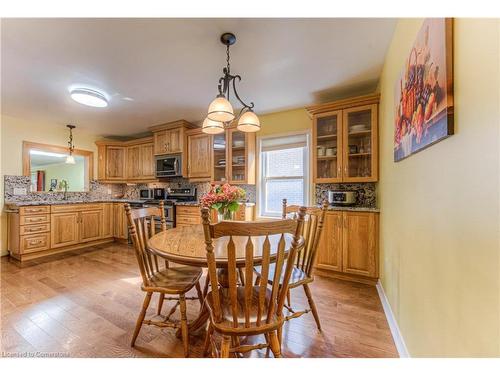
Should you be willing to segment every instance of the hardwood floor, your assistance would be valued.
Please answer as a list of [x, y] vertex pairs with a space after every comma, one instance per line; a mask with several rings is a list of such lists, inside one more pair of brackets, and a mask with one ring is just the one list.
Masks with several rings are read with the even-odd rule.
[[[55, 256], [20, 266], [4, 256], [1, 261], [1, 282], [0, 286], [1, 308], [1, 351], [3, 356], [12, 356], [18, 353], [34, 353], [38, 356], [84, 357], [183, 357], [182, 343], [171, 329], [161, 330], [152, 326], [143, 326], [134, 349], [130, 347], [130, 340], [144, 295], [140, 288], [140, 277], [132, 247], [120, 244], [109, 244]], [[323, 329], [322, 333], [317, 331], [312, 314], [307, 314], [284, 325], [282, 354], [286, 357], [396, 357], [397, 353], [375, 287], [318, 277], [311, 287], [318, 309]], [[191, 337], [191, 357], [201, 357], [203, 338], [202, 334]], [[307, 302], [301, 287], [292, 291], [292, 304], [298, 308], [305, 307]], [[200, 304], [196, 301], [188, 301], [188, 319], [195, 318]], [[156, 298], [149, 308], [148, 315], [155, 314], [157, 303]], [[249, 354], [258, 357], [266, 356], [265, 349]], [[163, 312], [168, 311], [169, 302], [165, 301]]]

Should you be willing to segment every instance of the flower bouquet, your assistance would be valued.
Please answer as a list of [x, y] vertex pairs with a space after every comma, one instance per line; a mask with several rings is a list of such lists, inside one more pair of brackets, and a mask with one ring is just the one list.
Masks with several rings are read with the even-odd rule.
[[202, 206], [212, 208], [217, 210], [219, 222], [223, 220], [232, 220], [236, 211], [239, 209], [239, 201], [245, 199], [246, 194], [245, 190], [236, 186], [232, 186], [227, 183], [223, 185], [213, 185], [210, 191], [200, 199]]

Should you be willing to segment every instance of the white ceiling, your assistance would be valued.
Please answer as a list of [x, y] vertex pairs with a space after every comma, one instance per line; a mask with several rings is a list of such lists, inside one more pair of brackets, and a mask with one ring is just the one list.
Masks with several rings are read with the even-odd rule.
[[[371, 91], [376, 86], [395, 24], [395, 19], [3, 19], [1, 31], [1, 86], [2, 113], [32, 121], [41, 121], [63, 126], [68, 123], [76, 124], [79, 128], [101, 135], [131, 135], [145, 131], [148, 126], [180, 119], [196, 122], [204, 118], [208, 105], [217, 93], [217, 82], [225, 62], [225, 47], [219, 41], [220, 34], [229, 30], [237, 35], [237, 42], [231, 49], [231, 71], [242, 76], [238, 91], [243, 100], [254, 102], [257, 115], [316, 103], [356, 91]], [[101, 90], [110, 96], [108, 108], [86, 107], [71, 100], [67, 92], [73, 84]]]

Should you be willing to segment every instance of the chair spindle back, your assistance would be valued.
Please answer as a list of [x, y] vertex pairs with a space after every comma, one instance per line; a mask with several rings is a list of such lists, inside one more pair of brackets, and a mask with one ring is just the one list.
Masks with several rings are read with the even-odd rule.
[[[212, 291], [215, 318], [220, 321], [222, 317], [222, 307], [221, 303], [222, 293], [229, 298], [231, 308], [232, 324], [234, 328], [243, 326], [247, 328], [253, 325], [259, 327], [271, 322], [273, 315], [281, 315], [295, 256], [301, 244], [301, 234], [305, 208], [299, 209], [297, 220], [287, 220], [259, 222], [222, 222], [214, 225], [210, 225], [210, 214], [209, 209], [203, 208], [202, 213], [209, 273]], [[222, 237], [230, 237], [227, 245], [228, 267], [228, 289], [220, 290], [213, 244], [213, 240]], [[245, 264], [237, 264], [237, 252], [234, 237], [246, 237], [245, 248]], [[258, 286], [252, 283], [256, 256], [260, 257], [259, 262], [261, 266], [261, 278]], [[276, 267], [275, 280], [270, 291], [267, 283], [270, 265], [272, 259], [276, 259]], [[245, 278], [244, 286], [238, 289], [238, 268], [242, 268]], [[271, 243], [270, 236], [279, 236], [279, 240], [276, 246], [275, 252], [271, 252]], [[287, 257], [285, 234], [293, 234], [293, 236]], [[280, 288], [281, 269], [285, 269], [284, 276], [284, 282]], [[244, 297], [244, 305], [238, 304], [238, 293]], [[260, 251], [256, 253], [256, 246], [262, 247]], [[238, 320], [238, 316], [244, 316], [244, 321]], [[269, 297], [266, 303], [266, 296], [270, 293]], [[274, 237], [271, 242], [276, 243]]]
[[129, 232], [132, 239], [143, 282], [145, 286], [149, 285], [154, 272], [158, 272], [160, 270], [157, 256], [151, 253], [147, 248], [147, 240], [156, 234], [155, 217], [160, 217], [161, 221], [161, 231], [167, 230], [164, 208], [164, 203], [160, 202], [158, 207], [153, 207], [132, 209], [128, 203], [124, 204], [127, 217]]
[[[313, 269], [316, 259], [318, 246], [324, 223], [325, 216], [329, 205], [327, 201], [324, 201], [321, 208], [315, 207], [307, 207], [305, 212], [304, 223], [301, 234], [303, 236], [305, 243], [304, 248], [298, 254], [296, 260], [296, 267], [305, 272], [307, 276], [311, 277], [313, 273]], [[283, 207], [282, 218], [285, 219], [288, 217], [296, 218], [297, 217], [300, 206], [296, 205], [287, 206], [287, 199], [283, 199]]]

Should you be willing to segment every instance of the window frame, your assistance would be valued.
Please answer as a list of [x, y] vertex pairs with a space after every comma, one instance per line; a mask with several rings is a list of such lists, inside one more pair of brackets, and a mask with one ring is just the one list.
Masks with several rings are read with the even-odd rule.
[[[277, 213], [265, 211], [266, 207], [266, 182], [272, 180], [276, 181], [281, 180], [303, 179], [303, 184], [304, 204], [309, 206], [310, 196], [312, 190], [310, 176], [310, 167], [311, 159], [310, 155], [311, 139], [311, 133], [307, 129], [306, 131], [292, 132], [259, 137], [258, 140], [258, 160], [257, 203], [257, 216], [264, 218], [274, 218], [281, 217], [281, 212]], [[262, 141], [266, 139], [291, 137], [297, 135], [305, 135], [306, 141], [306, 145], [303, 151], [303, 174], [301, 175], [290, 176], [268, 177], [266, 175], [266, 169], [267, 157], [262, 150]]]

